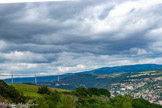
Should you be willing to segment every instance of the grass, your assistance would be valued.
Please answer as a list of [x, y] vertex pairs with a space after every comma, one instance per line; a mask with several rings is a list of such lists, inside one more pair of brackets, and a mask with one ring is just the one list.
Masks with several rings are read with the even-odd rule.
[[159, 71], [155, 73], [152, 73], [152, 75], [162, 75], [162, 71]]
[[121, 76], [121, 74], [111, 74], [113, 75], [109, 75], [109, 77], [113, 78]]
[[131, 77], [136, 77], [148, 75], [156, 75], [158, 73], [155, 71], [144, 71], [140, 72], [137, 74], [129, 76]]
[[3, 98], [0, 94], [0, 102]]
[[120, 72], [119, 74], [102, 74], [98, 75], [97, 79], [98, 78], [113, 78], [121, 76]]
[[[40, 86], [35, 85], [21, 84], [12, 83], [14, 84], [10, 83], [8, 83], [8, 85], [12, 85], [13, 86], [18, 90], [24, 94], [24, 96], [35, 97], [35, 98], [39, 98], [43, 97], [41, 94], [37, 93], [38, 89]], [[49, 87], [49, 90], [53, 92], [54, 91], [56, 90], [60, 92], [65, 92], [66, 91], [67, 92], [71, 90], [66, 90], [54, 88]]]

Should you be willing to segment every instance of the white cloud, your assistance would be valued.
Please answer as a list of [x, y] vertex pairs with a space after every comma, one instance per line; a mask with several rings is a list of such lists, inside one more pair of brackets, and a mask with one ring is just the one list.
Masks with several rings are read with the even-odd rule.
[[[3, 67], [3, 69], [6, 69], [10, 71], [12, 70], [13, 71], [18, 71], [26, 69], [33, 69], [37, 68], [38, 64], [26, 63], [3, 63], [5, 64], [0, 64], [1, 67]], [[7, 70], [2, 70], [5, 71]]]
[[[39, 75], [50, 74], [57, 74], [60, 70], [60, 74], [68, 72], [75, 72], [89, 70], [102, 67], [134, 64], [141, 63], [160, 63], [161, 58], [156, 55], [162, 52], [162, 40], [161, 36], [162, 32], [162, 28], [161, 23], [162, 19], [160, 10], [162, 1], [160, 0], [136, 0], [118, 1], [120, 0], [112, 1], [100, 1], [100, 3], [92, 0], [93, 1], [81, 1], [76, 3], [72, 2], [66, 4], [58, 3], [28, 3], [21, 6], [20, 4], [14, 5], [6, 5], [0, 9], [1, 17], [0, 17], [5, 25], [0, 25], [0, 59], [1, 63], [0, 66], [1, 72], [9, 72], [9, 70], [13, 70], [18, 73], [31, 73], [37, 71]], [[8, 13], [11, 12], [16, 13], [13, 15]]]
[[5, 0], [0, 0], [0, 3], [4, 4], [5, 3], [19, 3], [32, 2], [43, 2], [56, 1], [78, 1], [76, 0], [13, 0], [15, 1], [11, 0], [7, 0], [3, 1]]
[[80, 64], [74, 67], [61, 67], [63, 66], [58, 67], [58, 71], [62, 72], [60, 73], [72, 72], [76, 72], [83, 71], [85, 68], [85, 66]]
[[153, 58], [145, 58], [139, 61], [139, 63], [144, 64], [162, 64], [161, 60], [162, 62], [162, 57], [157, 57]]
[[150, 54], [152, 53], [145, 50], [146, 49], [135, 48], [131, 48], [130, 51], [133, 55], [143, 55]]
[[42, 55], [33, 53], [28, 51], [24, 52], [16, 51], [8, 53], [0, 53], [0, 56], [4, 58], [3, 59], [9, 60], [13, 62], [36, 62], [47, 61]]
[[154, 29], [150, 31], [149, 31], [147, 35], [150, 37], [148, 38], [155, 39], [158, 41], [160, 40], [158, 39], [162, 39], [162, 27]]
[[7, 45], [5, 42], [0, 40], [0, 51], [5, 49]]
[[162, 1], [160, 0], [148, 0], [150, 1], [146, 0], [137, 0], [139, 1], [136, 0], [134, 1], [127, 1], [117, 5], [116, 6], [110, 13], [110, 16], [113, 17], [117, 17], [124, 16], [129, 13], [129, 12], [134, 11], [138, 9], [145, 9], [143, 10], [150, 8], [152, 8], [152, 6], [162, 3]]

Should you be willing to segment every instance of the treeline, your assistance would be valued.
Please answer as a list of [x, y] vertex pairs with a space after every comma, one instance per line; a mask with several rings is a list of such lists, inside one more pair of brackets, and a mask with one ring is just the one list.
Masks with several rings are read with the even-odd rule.
[[71, 92], [62, 92], [62, 93], [57, 91], [49, 93], [50, 92], [47, 87], [40, 87], [38, 91], [38, 93], [39, 93], [43, 94], [44, 98], [38, 99], [35, 101], [33, 101], [39, 105], [31, 108], [162, 108], [162, 106], [155, 104], [151, 103], [148, 101], [141, 98], [137, 99], [133, 99], [132, 97], [128, 95], [122, 96], [120, 95], [116, 96], [113, 98], [110, 97], [110, 93], [107, 89], [103, 89], [91, 88], [84, 89], [86, 88], [78, 88], [75, 90]]
[[155, 104], [149, 102], [141, 98], [137, 99], [133, 99], [131, 96], [127, 95], [123, 96], [119, 95], [112, 98], [110, 93], [107, 89], [99, 88], [101, 89], [93, 88], [93, 87], [85, 89], [86, 88], [77, 88], [77, 89], [73, 91], [69, 91], [61, 92], [55, 90], [54, 92], [50, 91], [48, 87], [39, 87], [38, 91], [37, 91], [40, 95], [41, 93], [41, 97], [30, 98], [23, 96], [23, 94], [17, 90], [12, 86], [10, 86], [3, 81], [0, 81], [0, 102], [4, 101], [2, 100], [4, 99], [11, 103], [20, 103], [35, 104], [34, 106], [30, 106], [30, 108], [162, 108], [162, 106]]

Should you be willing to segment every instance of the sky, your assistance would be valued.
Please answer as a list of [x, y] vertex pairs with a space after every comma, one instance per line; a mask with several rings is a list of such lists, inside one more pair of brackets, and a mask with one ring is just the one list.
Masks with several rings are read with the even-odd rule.
[[102, 67], [107, 67], [138, 64], [162, 64], [162, 0], [77, 0], [65, 1], [44, 2], [20, 3], [0, 3], [0, 74], [9, 74], [12, 72], [15, 74], [32, 74], [36, 72], [39, 75], [48, 75], [68, 73], [72, 73], [95, 69]]

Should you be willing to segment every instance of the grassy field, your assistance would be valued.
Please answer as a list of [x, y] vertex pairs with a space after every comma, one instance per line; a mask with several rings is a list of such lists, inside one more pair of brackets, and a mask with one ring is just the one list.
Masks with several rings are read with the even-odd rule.
[[[39, 86], [33, 85], [23, 84], [19, 84], [13, 83], [15, 84], [8, 83], [8, 85], [10, 85], [14, 86], [17, 90], [21, 91], [24, 95], [25, 96], [33, 97], [37, 98], [41, 98], [43, 96], [41, 94], [37, 93], [38, 89]], [[66, 91], [66, 92], [70, 90], [66, 90], [54, 88], [49, 87], [50, 92], [51, 91], [55, 91], [56, 90], [60, 92], [62, 92]]]
[[142, 71], [144, 72], [139, 72], [139, 73], [135, 75], [131, 75], [130, 77], [136, 77], [148, 75], [155, 75], [159, 74], [155, 71]]
[[113, 78], [121, 76], [121, 74], [119, 73], [117, 74], [102, 74], [98, 75], [97, 79], [98, 78]]

